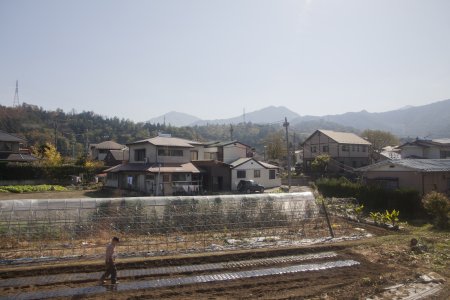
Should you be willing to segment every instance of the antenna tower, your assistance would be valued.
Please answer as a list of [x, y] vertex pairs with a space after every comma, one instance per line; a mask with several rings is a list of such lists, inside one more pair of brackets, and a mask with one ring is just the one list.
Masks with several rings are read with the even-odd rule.
[[17, 107], [20, 106], [19, 100], [18, 85], [18, 80], [16, 80], [16, 85], [14, 99], [13, 103], [13, 107]]

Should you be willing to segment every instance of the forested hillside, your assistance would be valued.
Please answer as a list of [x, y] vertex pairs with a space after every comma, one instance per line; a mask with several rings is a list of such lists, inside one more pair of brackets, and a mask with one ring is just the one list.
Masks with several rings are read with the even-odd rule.
[[[57, 149], [62, 155], [75, 158], [83, 154], [89, 144], [101, 142], [107, 140], [113, 140], [119, 143], [125, 144], [129, 142], [156, 136], [160, 132], [169, 133], [177, 137], [201, 141], [219, 141], [235, 139], [252, 146], [261, 152], [264, 144], [278, 143], [284, 139], [284, 129], [281, 124], [261, 125], [248, 123], [233, 125], [210, 125], [187, 127], [174, 127], [161, 124], [139, 123], [117, 117], [109, 118], [90, 112], [84, 112], [78, 113], [74, 111], [66, 113], [61, 110], [53, 111], [47, 111], [42, 108], [24, 103], [19, 107], [10, 107], [0, 106], [0, 130], [20, 136], [27, 140], [29, 146], [37, 146], [48, 142], [54, 144], [56, 140]], [[301, 136], [296, 135], [296, 145], [301, 141]]]

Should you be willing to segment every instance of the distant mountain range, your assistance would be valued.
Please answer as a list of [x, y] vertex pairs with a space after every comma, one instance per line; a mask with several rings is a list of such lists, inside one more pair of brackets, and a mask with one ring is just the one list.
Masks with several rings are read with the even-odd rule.
[[[249, 122], [259, 124], [282, 123], [285, 117], [296, 130], [307, 133], [319, 128], [323, 129], [347, 131], [352, 131], [356, 132], [368, 129], [388, 131], [400, 137], [427, 137], [431, 138], [450, 137], [450, 99], [421, 106], [407, 106], [396, 110], [379, 113], [371, 113], [364, 110], [359, 112], [350, 112], [342, 114], [321, 116], [301, 116], [285, 107], [281, 106], [277, 107], [271, 106], [252, 112], [245, 114], [245, 122]], [[147, 122], [154, 123], [166, 123], [176, 127], [212, 124], [236, 124], [244, 122], [244, 114], [233, 118], [212, 120], [202, 120], [194, 116], [177, 112], [170, 112], [168, 114], [151, 119]]]

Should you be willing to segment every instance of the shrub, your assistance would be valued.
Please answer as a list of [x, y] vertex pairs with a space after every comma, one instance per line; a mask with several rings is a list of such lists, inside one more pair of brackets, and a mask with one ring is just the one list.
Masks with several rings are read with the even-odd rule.
[[427, 211], [434, 219], [433, 221], [436, 228], [445, 229], [449, 227], [449, 222], [450, 202], [449, 198], [444, 194], [433, 191], [433, 192], [429, 193], [423, 197], [422, 202], [424, 207]]
[[364, 205], [365, 212], [391, 210], [401, 210], [403, 216], [416, 217], [422, 213], [422, 207], [418, 191], [410, 189], [387, 190], [381, 187], [366, 185], [359, 183], [354, 183], [344, 178], [334, 179], [328, 179], [324, 178], [316, 181], [317, 189], [326, 197], [334, 197], [347, 198], [352, 197], [357, 199], [359, 204]]

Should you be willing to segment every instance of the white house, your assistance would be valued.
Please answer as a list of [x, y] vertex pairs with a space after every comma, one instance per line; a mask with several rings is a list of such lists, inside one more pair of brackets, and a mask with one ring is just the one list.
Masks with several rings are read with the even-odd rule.
[[422, 139], [417, 139], [414, 141], [406, 143], [398, 147], [401, 149], [401, 157], [404, 158], [442, 159], [450, 158], [450, 138], [444, 138], [440, 139], [434, 139], [430, 140]]
[[231, 190], [237, 190], [237, 186], [240, 180], [253, 180], [265, 188], [269, 188], [276, 187], [281, 185], [281, 179], [278, 172], [278, 167], [270, 164], [255, 160], [254, 158], [241, 158], [229, 164], [232, 166], [231, 173]]

